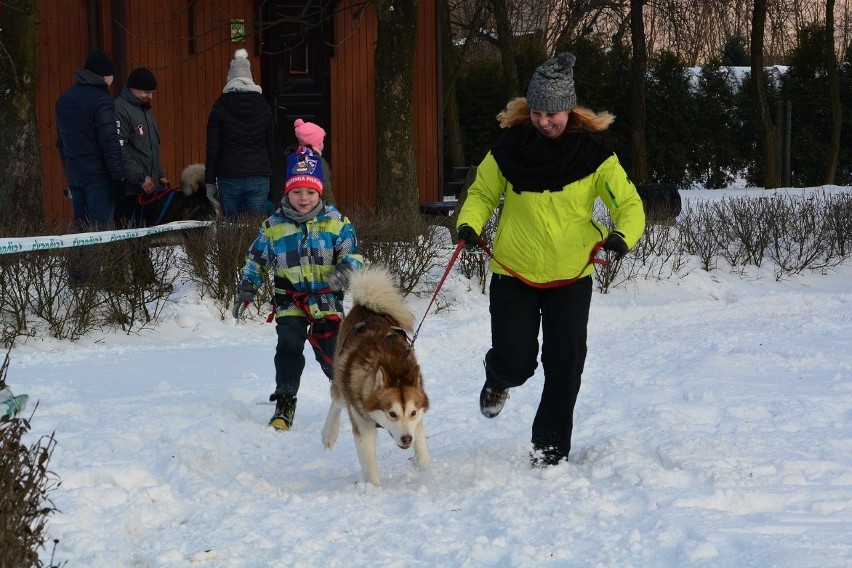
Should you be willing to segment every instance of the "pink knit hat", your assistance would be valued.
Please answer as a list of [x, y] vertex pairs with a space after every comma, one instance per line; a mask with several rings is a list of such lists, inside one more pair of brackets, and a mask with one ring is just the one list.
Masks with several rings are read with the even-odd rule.
[[323, 128], [313, 123], [304, 121], [300, 118], [295, 120], [295, 134], [298, 141], [301, 146], [310, 146], [319, 153], [323, 152], [325, 132]]

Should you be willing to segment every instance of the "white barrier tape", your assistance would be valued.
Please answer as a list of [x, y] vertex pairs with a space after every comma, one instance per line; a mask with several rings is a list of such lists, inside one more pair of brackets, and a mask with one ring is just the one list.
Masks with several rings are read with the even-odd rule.
[[151, 227], [134, 229], [81, 233], [67, 235], [13, 238], [0, 237], [0, 254], [7, 254], [38, 250], [56, 249], [107, 243], [112, 242], [172, 231], [213, 225], [214, 221], [176, 221], [165, 224]]

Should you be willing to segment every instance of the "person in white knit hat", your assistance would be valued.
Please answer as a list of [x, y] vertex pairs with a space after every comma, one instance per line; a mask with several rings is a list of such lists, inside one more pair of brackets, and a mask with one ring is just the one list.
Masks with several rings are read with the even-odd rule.
[[205, 175], [208, 196], [221, 206], [221, 215], [232, 220], [242, 213], [268, 214], [275, 208], [269, 198], [272, 168], [274, 122], [271, 109], [262, 95], [262, 88], [253, 81], [248, 51], [239, 48], [230, 64], [222, 94], [215, 102], [208, 118]]

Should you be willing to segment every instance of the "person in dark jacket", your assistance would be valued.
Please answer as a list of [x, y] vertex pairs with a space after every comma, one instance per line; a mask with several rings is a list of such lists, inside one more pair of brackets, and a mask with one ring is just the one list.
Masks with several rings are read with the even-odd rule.
[[269, 198], [272, 168], [273, 138], [273, 117], [270, 107], [262, 95], [261, 87], [253, 82], [247, 50], [239, 49], [231, 63], [223, 93], [215, 102], [208, 118], [205, 175], [208, 196], [221, 204], [222, 214], [231, 220], [241, 213], [271, 213], [274, 208]]
[[57, 146], [71, 194], [73, 206], [73, 222], [76, 231], [110, 229], [113, 225], [113, 215], [115, 207], [115, 189], [120, 186], [125, 176], [116, 126], [115, 106], [109, 90], [114, 78], [115, 67], [104, 51], [94, 51], [88, 55], [84, 68], [77, 70], [74, 85], [60, 95], [55, 106], [57, 133]]
[[[169, 181], [166, 177], [160, 161], [160, 138], [156, 121], [151, 109], [151, 104], [157, 85], [156, 77], [148, 68], [138, 67], [129, 74], [125, 86], [115, 101], [119, 137], [126, 176], [122, 194], [117, 197], [115, 223], [121, 228], [156, 225], [164, 200], [155, 201], [145, 207], [137, 207], [137, 199], [140, 193], [148, 195], [159, 189], [168, 187]], [[165, 290], [169, 285], [158, 282], [146, 239], [128, 239], [121, 248], [127, 256], [127, 262], [136, 283], [150, 286], [155, 284]]]
[[144, 223], [139, 210], [133, 218], [139, 192], [150, 194], [161, 187], [167, 187], [169, 183], [163, 170], [160, 159], [160, 138], [156, 121], [151, 109], [151, 104], [157, 85], [156, 76], [146, 67], [140, 67], [133, 70], [128, 77], [125, 87], [115, 101], [121, 147], [126, 177], [123, 195], [118, 200], [116, 211], [116, 219], [120, 225], [130, 225], [132, 218], [133, 224], [140, 225]]
[[[109, 90], [114, 78], [115, 67], [104, 51], [93, 51], [88, 56], [83, 68], [77, 70], [74, 85], [60, 95], [55, 106], [57, 137], [56, 144], [68, 184], [73, 208], [73, 230], [77, 232], [107, 230], [113, 227], [116, 192], [123, 186], [124, 172], [116, 125], [115, 106]], [[100, 271], [100, 263], [91, 247], [79, 246], [68, 259], [69, 280], [72, 285], [92, 284]]]

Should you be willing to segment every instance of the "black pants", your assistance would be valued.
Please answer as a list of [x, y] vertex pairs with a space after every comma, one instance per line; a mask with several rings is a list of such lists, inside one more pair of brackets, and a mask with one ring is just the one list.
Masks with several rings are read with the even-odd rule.
[[[296, 396], [300, 385], [301, 376], [305, 365], [304, 346], [308, 337], [308, 320], [304, 317], [281, 317], [276, 320], [277, 345], [274, 359], [276, 376], [276, 390], [270, 398], [274, 400], [284, 395]], [[333, 357], [337, 336], [336, 330], [330, 337], [319, 339], [318, 344], [323, 353], [314, 350], [315, 356], [326, 376], [331, 380], [333, 376], [333, 367], [323, 358], [322, 353], [326, 354], [329, 359]], [[314, 331], [321, 334], [339, 327], [339, 321], [331, 320], [323, 320], [314, 324]]]
[[[133, 279], [137, 284], [146, 285], [154, 283], [156, 279], [155, 270], [151, 259], [149, 242], [146, 237], [128, 239], [122, 243], [121, 251], [130, 270]], [[137, 213], [131, 228], [131, 221], [136, 205], [136, 195], [124, 194], [116, 201], [115, 218], [115, 224], [118, 229], [135, 228], [146, 226], [154, 226], [153, 222], [149, 223], [143, 218], [141, 208]]]
[[587, 328], [593, 281], [589, 275], [567, 286], [546, 289], [534, 288], [513, 277], [494, 274], [490, 286], [490, 304], [492, 339], [492, 347], [486, 355], [486, 381], [497, 388], [503, 389], [521, 386], [533, 375], [537, 367], [539, 329], [542, 337], [541, 357], [544, 373], [544, 385], [540, 403], [532, 427], [532, 444], [537, 449], [553, 448], [565, 457], [570, 451], [573, 426], [573, 412], [580, 386], [587, 350]]

